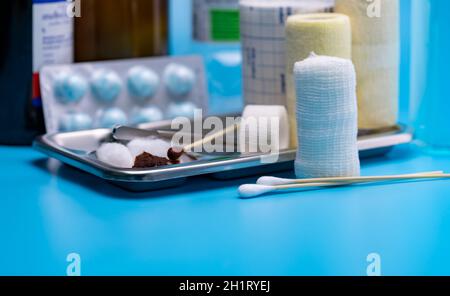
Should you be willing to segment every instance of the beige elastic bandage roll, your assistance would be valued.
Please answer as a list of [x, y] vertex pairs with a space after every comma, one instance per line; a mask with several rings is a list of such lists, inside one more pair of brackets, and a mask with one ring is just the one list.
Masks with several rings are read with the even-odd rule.
[[286, 81], [287, 89], [287, 104], [291, 130], [291, 147], [297, 147], [296, 114], [296, 94], [293, 74], [294, 64], [305, 59], [313, 52], [318, 55], [328, 56], [351, 59], [351, 28], [349, 18], [345, 15], [333, 13], [320, 13], [318, 14], [295, 15], [288, 18], [286, 28], [286, 57], [287, 77]]
[[336, 11], [348, 15], [352, 25], [352, 59], [356, 69], [357, 77], [357, 90], [359, 117], [359, 129], [371, 130], [395, 126], [398, 120], [399, 70], [399, 55], [400, 51], [399, 40], [399, 0], [384, 0], [369, 2], [362, 0], [336, 0]]

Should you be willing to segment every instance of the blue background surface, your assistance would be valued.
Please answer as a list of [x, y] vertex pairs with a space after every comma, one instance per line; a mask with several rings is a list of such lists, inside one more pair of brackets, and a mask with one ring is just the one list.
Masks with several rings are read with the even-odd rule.
[[[251, 200], [239, 200], [236, 189], [240, 184], [254, 182], [255, 178], [239, 180], [219, 181], [206, 177], [195, 178], [183, 187], [139, 194], [126, 192], [94, 177], [47, 158], [29, 148], [0, 147], [0, 201], [0, 275], [66, 275], [66, 256], [74, 251], [81, 255], [81, 270], [83, 275], [364, 275], [368, 264], [366, 258], [369, 253], [380, 253], [382, 273], [386, 275], [450, 275], [450, 183], [443, 181], [348, 187], [273, 195]], [[413, 145], [402, 145], [386, 156], [362, 161], [363, 175], [375, 175], [405, 173], [434, 170], [450, 170], [450, 156], [425, 154]], [[405, 30], [402, 63], [402, 118], [407, 118], [408, 76], [408, 30]], [[189, 25], [172, 36], [172, 47], [181, 47]], [[185, 20], [179, 15], [177, 23], [182, 29]], [[403, 22], [409, 23], [408, 13], [404, 13]], [[409, 7], [409, 1], [403, 1], [405, 12]], [[280, 176], [293, 176], [290, 171]], [[230, 109], [237, 108], [230, 100]], [[178, 4], [188, 1], [174, 0]]]

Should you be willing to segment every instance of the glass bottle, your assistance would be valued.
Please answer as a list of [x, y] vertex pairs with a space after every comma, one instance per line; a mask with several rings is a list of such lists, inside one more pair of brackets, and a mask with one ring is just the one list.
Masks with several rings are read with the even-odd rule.
[[0, 17], [0, 144], [19, 145], [30, 144], [36, 136], [45, 132], [39, 86], [39, 70], [45, 65], [63, 63], [71, 63], [73, 59], [73, 20], [67, 12], [68, 1], [62, 0], [5, 0], [1, 2]]
[[168, 0], [83, 0], [81, 7], [81, 17], [76, 19], [75, 24], [75, 60], [79, 62], [118, 59], [143, 57], [165, 55], [168, 51]]
[[434, 151], [443, 151], [450, 152], [450, 95], [448, 89], [448, 72], [450, 68], [450, 28], [448, 24], [450, 17], [450, 0], [412, 0], [412, 15], [411, 20], [412, 24], [411, 45], [412, 52], [411, 57], [411, 91], [410, 112], [416, 138], [419, 143]]

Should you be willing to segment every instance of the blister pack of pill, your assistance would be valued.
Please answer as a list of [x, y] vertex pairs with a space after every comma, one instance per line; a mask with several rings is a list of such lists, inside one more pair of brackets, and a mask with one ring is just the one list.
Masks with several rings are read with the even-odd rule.
[[208, 107], [207, 89], [204, 66], [202, 58], [198, 56], [186, 56], [182, 57], [165, 57], [82, 63], [63, 65], [56, 65], [44, 67], [41, 72], [41, 93], [47, 133], [76, 131], [97, 128], [110, 128], [116, 125], [136, 125], [181, 117], [193, 117], [194, 109], [202, 109], [206, 115]]

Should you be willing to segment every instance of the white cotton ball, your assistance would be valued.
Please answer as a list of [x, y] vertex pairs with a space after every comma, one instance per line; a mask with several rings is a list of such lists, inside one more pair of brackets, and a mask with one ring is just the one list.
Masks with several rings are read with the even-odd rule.
[[[243, 120], [239, 132], [239, 148], [242, 153], [248, 153], [265, 152], [270, 151], [274, 153], [279, 150], [284, 150], [289, 148], [290, 140], [289, 129], [289, 120], [288, 113], [285, 106], [277, 105], [247, 105], [244, 110], [242, 116]], [[264, 141], [262, 137], [267, 138]]]
[[170, 143], [160, 139], [154, 138], [137, 138], [129, 143], [127, 146], [129, 150], [134, 157], [138, 156], [145, 152], [153, 155], [154, 156], [163, 157], [167, 157], [167, 152], [171, 147]]
[[167, 66], [164, 72], [164, 82], [166, 86], [169, 93], [175, 96], [184, 96], [190, 93], [196, 82], [196, 75], [193, 70], [183, 65], [177, 64], [172, 63]]
[[121, 91], [122, 87], [122, 83], [120, 78], [116, 72], [109, 70], [96, 70], [92, 76], [91, 81], [91, 85], [92, 91], [97, 99], [103, 102], [113, 102], [119, 95]]
[[134, 165], [134, 158], [127, 147], [121, 144], [115, 143], [108, 143], [100, 145], [102, 146], [97, 150], [96, 154], [99, 161], [103, 162], [111, 166], [121, 168], [132, 168]]

